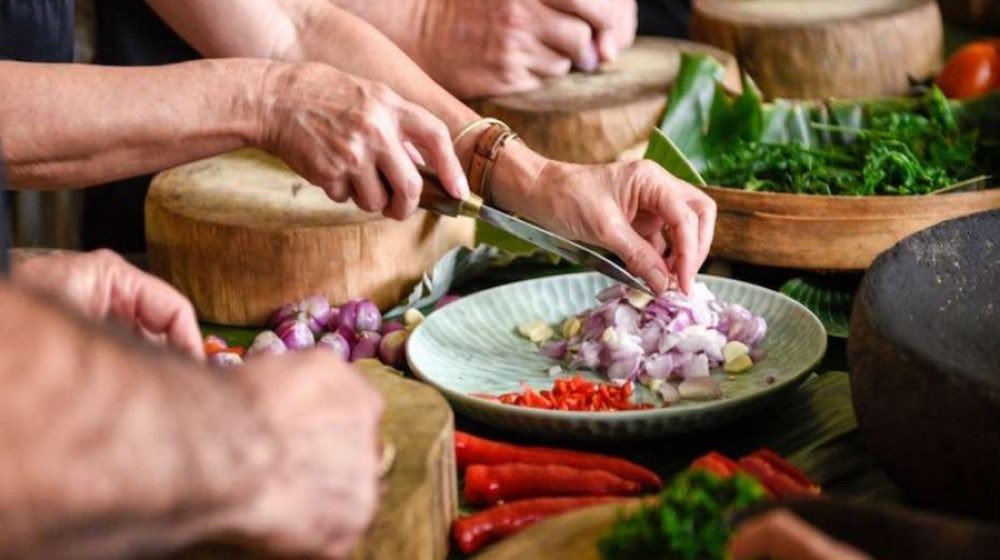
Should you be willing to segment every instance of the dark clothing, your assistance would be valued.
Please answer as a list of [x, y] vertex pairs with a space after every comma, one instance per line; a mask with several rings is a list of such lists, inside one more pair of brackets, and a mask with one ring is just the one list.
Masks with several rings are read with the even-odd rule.
[[[74, 48], [74, 0], [0, 0], [0, 59], [36, 62], [69, 62], [73, 60]], [[9, 269], [9, 250], [11, 243], [10, 236], [8, 206], [9, 201], [2, 161], [0, 161], [0, 275], [5, 276]]]
[[0, 278], [5, 278], [9, 272], [9, 252], [11, 245], [6, 201], [7, 193], [7, 189], [2, 159], [0, 161]]
[[638, 35], [658, 35], [679, 38], [687, 38], [689, 34], [689, 27], [691, 11], [691, 0], [638, 0], [639, 15]]
[[74, 48], [74, 0], [0, 0], [0, 59], [45, 62], [65, 62], [72, 61]]
[[[198, 53], [166, 26], [144, 2], [137, 0], [97, 0], [95, 4], [97, 21], [97, 42], [95, 52], [95, 63], [118, 66], [139, 66], [169, 64], [199, 58]], [[89, 189], [83, 193], [82, 230], [81, 242], [84, 249], [110, 248], [123, 253], [141, 252], [145, 250], [144, 226], [144, 200], [152, 176], [141, 176]]]

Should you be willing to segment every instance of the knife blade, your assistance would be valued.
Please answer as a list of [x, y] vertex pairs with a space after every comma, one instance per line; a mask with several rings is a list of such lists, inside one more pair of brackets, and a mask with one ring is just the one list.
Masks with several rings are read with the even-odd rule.
[[501, 230], [570, 262], [601, 273], [630, 287], [655, 296], [644, 282], [630, 273], [619, 263], [591, 248], [566, 238], [495, 208], [485, 205], [483, 199], [472, 193], [465, 199], [460, 201], [453, 198], [445, 192], [437, 177], [426, 171], [422, 171], [425, 181], [421, 195], [420, 207], [437, 214], [454, 217], [461, 216], [479, 219]]

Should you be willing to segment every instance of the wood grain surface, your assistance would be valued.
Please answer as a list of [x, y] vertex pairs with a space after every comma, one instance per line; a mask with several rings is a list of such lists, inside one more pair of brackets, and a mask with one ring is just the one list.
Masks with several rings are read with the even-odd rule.
[[633, 509], [639, 504], [640, 500], [631, 500], [621, 504], [600, 505], [564, 514], [541, 522], [492, 546], [476, 557], [476, 560], [603, 560], [596, 545], [623, 512]]
[[738, 74], [734, 58], [718, 49], [685, 41], [640, 37], [632, 48], [623, 52], [617, 61], [605, 65], [595, 74], [576, 73], [548, 81], [544, 87], [535, 91], [483, 100], [472, 103], [482, 114], [505, 120], [530, 147], [551, 158], [580, 163], [611, 162], [623, 150], [646, 138], [660, 117], [666, 102], [667, 93], [679, 70], [681, 52], [706, 52], [729, 67], [728, 83], [738, 88]]
[[146, 201], [146, 230], [150, 270], [170, 282], [192, 300], [201, 320], [233, 326], [261, 325], [276, 308], [311, 294], [324, 294], [337, 304], [354, 297], [368, 297], [384, 308], [401, 300], [428, 267], [452, 247], [474, 242], [474, 221], [466, 219], [440, 218], [421, 211], [401, 223], [363, 212], [352, 204], [339, 204], [289, 170], [280, 160], [261, 152], [244, 150], [168, 170], [155, 178]]
[[735, 54], [742, 70], [749, 73], [768, 98], [866, 97], [900, 95], [908, 90], [910, 77], [921, 79], [934, 75], [942, 64], [944, 41], [943, 25], [937, 2], [928, 0], [694, 0], [691, 30], [692, 38]]

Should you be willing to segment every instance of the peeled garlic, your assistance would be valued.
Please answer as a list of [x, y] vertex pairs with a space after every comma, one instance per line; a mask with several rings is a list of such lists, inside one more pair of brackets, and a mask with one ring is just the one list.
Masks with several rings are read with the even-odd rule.
[[570, 317], [561, 325], [561, 333], [564, 339], [569, 339], [578, 335], [582, 329], [582, 323], [578, 317]]
[[754, 364], [749, 354], [742, 354], [734, 359], [726, 362], [723, 369], [728, 373], [736, 374], [745, 372], [752, 368]]
[[635, 289], [629, 288], [626, 293], [626, 299], [630, 305], [640, 310], [644, 309], [649, 303], [653, 301], [654, 297], [648, 293]]
[[403, 319], [406, 330], [412, 330], [424, 320], [425, 316], [416, 308], [410, 308], [405, 311], [403, 315]]
[[738, 341], [730, 341], [724, 345], [722, 351], [725, 362], [730, 362], [741, 356], [749, 353], [749, 349], [748, 346]]
[[537, 344], [551, 339], [555, 334], [552, 328], [543, 321], [531, 321], [533, 322], [524, 323], [518, 326], [518, 332], [524, 337]]

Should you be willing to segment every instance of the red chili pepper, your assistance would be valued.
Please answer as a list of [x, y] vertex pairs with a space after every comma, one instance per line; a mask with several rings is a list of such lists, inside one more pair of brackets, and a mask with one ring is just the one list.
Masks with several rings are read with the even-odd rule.
[[454, 521], [452, 527], [452, 534], [460, 550], [465, 554], [473, 554], [485, 545], [515, 533], [539, 521], [565, 512], [590, 506], [620, 501], [620, 497], [577, 497], [575, 498], [544, 498], [519, 501], [493, 507]]
[[690, 468], [696, 470], [702, 470], [716, 475], [722, 478], [727, 479], [739, 472], [740, 468], [736, 462], [726, 456], [716, 452], [711, 452], [696, 459], [691, 463]]
[[805, 489], [810, 493], [819, 494], [821, 489], [819, 485], [813, 481], [801, 470], [776, 453], [766, 448], [763, 448], [754, 452], [752, 456], [762, 459], [773, 468], [791, 478], [800, 486]]
[[510, 393], [495, 397], [484, 397], [493, 400], [498, 400], [505, 404], [545, 409], [577, 411], [643, 410], [653, 408], [651, 404], [637, 404], [630, 401], [633, 391], [633, 384], [629, 382], [620, 387], [588, 381], [580, 376], [569, 378], [560, 378], [555, 381], [551, 390], [537, 391], [527, 386], [519, 393]]
[[790, 497], [816, 494], [818, 490], [804, 486], [788, 475], [776, 469], [763, 459], [754, 455], [740, 458], [739, 465], [742, 469], [755, 478], [766, 488], [773, 497], [778, 499]]
[[504, 464], [495, 466], [471, 465], [465, 470], [464, 502], [474, 505], [492, 505], [502, 501], [549, 496], [632, 496], [640, 494], [642, 485], [601, 470], [585, 470], [557, 465]]
[[541, 447], [522, 447], [483, 439], [461, 432], [455, 432], [455, 445], [458, 468], [464, 468], [472, 464], [493, 465], [511, 463], [519, 463], [541, 465], [561, 465], [586, 470], [602, 470], [625, 479], [630, 480], [650, 489], [658, 489], [662, 487], [662, 481], [655, 473], [639, 465], [623, 459], [596, 454]]
[[205, 355], [210, 356], [228, 349], [227, 343], [219, 337], [214, 336], [210, 336], [205, 338], [203, 343]]

